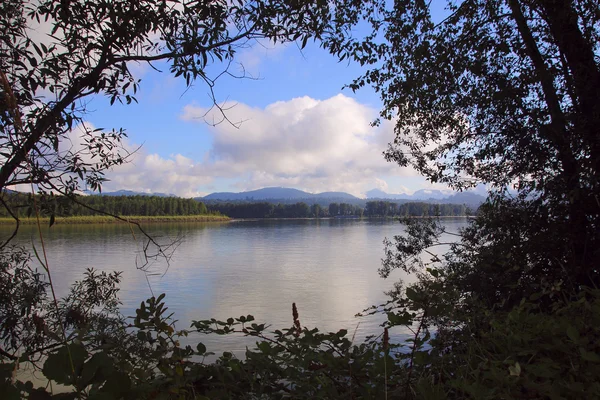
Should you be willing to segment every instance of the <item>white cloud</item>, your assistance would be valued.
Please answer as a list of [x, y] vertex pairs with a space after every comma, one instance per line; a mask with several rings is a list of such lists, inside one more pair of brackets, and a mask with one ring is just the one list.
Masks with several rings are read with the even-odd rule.
[[[386, 187], [385, 176], [416, 176], [414, 171], [385, 161], [382, 154], [388, 142], [393, 140], [393, 123], [385, 123], [374, 129], [370, 125], [376, 111], [342, 94], [323, 100], [304, 97], [273, 103], [264, 108], [256, 108], [240, 103], [227, 110], [229, 121], [243, 121], [238, 128], [227, 122], [208, 128], [213, 144], [201, 160], [193, 160], [178, 154], [165, 157], [140, 151], [130, 164], [118, 167], [108, 176], [112, 181], [105, 185], [105, 190], [123, 189], [170, 193], [182, 196], [197, 196], [210, 191], [211, 186], [218, 185], [226, 179], [235, 190], [250, 190], [267, 186], [288, 186], [313, 192], [330, 191], [345, 191], [359, 196], [373, 187]], [[217, 110], [208, 110], [195, 105], [186, 105], [180, 118], [188, 121], [203, 124], [205, 119], [218, 120]]]
[[[322, 101], [304, 97], [274, 103], [263, 109], [253, 108], [243, 104], [237, 104], [227, 112], [230, 121], [243, 121], [239, 128], [227, 123], [221, 123], [212, 129], [213, 147], [207, 158], [212, 162], [228, 166], [233, 176], [245, 170], [246, 179], [238, 185], [241, 190], [271, 185], [293, 186], [312, 191], [331, 190], [345, 190], [355, 194], [360, 194], [377, 184], [376, 179], [383, 175], [414, 174], [413, 170], [401, 169], [396, 165], [388, 163], [383, 159], [382, 153], [387, 143], [393, 139], [393, 128], [391, 123], [384, 123], [380, 128], [371, 128], [370, 123], [375, 115], [375, 111], [351, 98], [341, 94]], [[187, 105], [181, 118], [192, 121], [200, 121], [207, 112], [204, 108]], [[211, 120], [216, 110], [211, 110], [204, 118]]]
[[389, 187], [388, 183], [384, 180], [377, 178], [376, 177], [375, 182], [376, 182], [374, 188], [387, 192], [389, 191]]
[[198, 190], [200, 187], [211, 183], [213, 178], [209, 173], [208, 175], [202, 166], [190, 159], [178, 154], [165, 159], [157, 154], [148, 154], [141, 150], [134, 157], [132, 162], [115, 168], [113, 172], [107, 175], [111, 181], [105, 184], [104, 191], [123, 189], [145, 192], [175, 194], [184, 197], [193, 197], [205, 195], [206, 193]]

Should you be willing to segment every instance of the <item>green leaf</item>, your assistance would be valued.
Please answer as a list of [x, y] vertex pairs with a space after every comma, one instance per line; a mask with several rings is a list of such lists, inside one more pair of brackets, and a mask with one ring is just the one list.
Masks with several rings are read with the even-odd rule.
[[409, 300], [416, 301], [417, 301], [418, 297], [418, 293], [412, 288], [411, 287], [407, 287], [406, 290], [406, 296]]
[[417, 351], [416, 353], [415, 351], [414, 362], [416, 365], [420, 365], [422, 366], [427, 364], [429, 359], [429, 353], [426, 351]]
[[581, 347], [580, 349], [580, 353], [582, 357], [584, 360], [597, 363], [600, 362], [600, 356], [596, 353], [587, 351], [587, 350]]
[[125, 396], [129, 391], [131, 387], [131, 381], [128, 375], [124, 373], [113, 373], [107, 378], [106, 382], [102, 388], [102, 393], [109, 393], [115, 398], [130, 398], [127, 396]]
[[520, 376], [521, 372], [521, 368], [519, 363], [517, 362], [513, 365], [515, 366], [510, 366], [508, 367], [510, 375], [511, 376]]
[[84, 388], [90, 384], [103, 382], [104, 381], [103, 377], [110, 374], [114, 368], [112, 359], [104, 352], [100, 352], [93, 355], [85, 364], [81, 373], [81, 379], [80, 386]]
[[301, 49], [304, 49], [307, 43], [308, 37], [308, 35], [307, 35], [303, 38], [302, 42], [301, 47]]
[[387, 316], [389, 322], [392, 326], [401, 325], [408, 325], [412, 323], [413, 319], [410, 313], [405, 312], [398, 314], [393, 312], [389, 312], [388, 311]]
[[578, 330], [573, 326], [572, 325], [568, 327], [566, 332], [568, 337], [576, 344], [579, 343], [580, 337]]
[[49, 355], [43, 367], [42, 371], [45, 377], [58, 383], [65, 384], [73, 384], [75, 379], [82, 367], [87, 356], [87, 352], [83, 346], [79, 344], [70, 344], [72, 345], [62, 347], [55, 352]]
[[439, 277], [439, 270], [430, 268], [427, 268], [427, 270], [432, 276], [436, 278]]
[[196, 347], [197, 351], [199, 355], [203, 355], [207, 350], [206, 346], [202, 343], [198, 343]]
[[529, 371], [534, 375], [541, 378], [551, 378], [555, 376], [556, 372], [551, 369], [551, 365], [547, 363], [542, 363], [538, 364], [528, 365], [528, 371]]

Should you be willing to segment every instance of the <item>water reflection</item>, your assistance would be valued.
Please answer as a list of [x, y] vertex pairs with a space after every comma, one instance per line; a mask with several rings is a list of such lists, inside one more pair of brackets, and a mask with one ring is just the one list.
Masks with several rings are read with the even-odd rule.
[[[309, 327], [317, 326], [322, 330], [346, 329], [353, 332], [359, 320], [353, 316], [367, 307], [387, 300], [383, 292], [391, 288], [395, 280], [404, 276], [396, 270], [388, 280], [381, 279], [377, 272], [383, 253], [383, 239], [401, 233], [403, 228], [396, 222], [389, 220], [282, 220], [276, 221], [240, 221], [225, 223], [154, 224], [146, 227], [151, 235], [164, 243], [183, 235], [183, 240], [172, 259], [168, 273], [164, 274], [165, 262], [156, 262], [148, 269], [155, 274], [147, 277], [135, 267], [141, 250], [141, 238], [135, 239], [127, 225], [92, 225], [56, 226], [44, 230], [50, 265], [59, 294], [65, 294], [70, 284], [81, 278], [87, 267], [107, 271], [123, 271], [121, 294], [124, 313], [130, 316], [142, 300], [154, 293], [166, 293], [167, 304], [178, 320], [178, 328], [187, 328], [191, 320], [213, 318], [224, 319], [252, 313], [258, 321], [270, 323], [275, 329], [291, 326], [291, 302], [297, 302], [302, 324]], [[232, 350], [239, 352], [254, 341], [237, 338], [201, 338], [212, 351]], [[378, 333], [380, 319], [362, 319], [356, 336], [360, 339], [368, 334]], [[39, 241], [32, 227], [24, 227], [17, 241], [28, 247]], [[450, 230], [455, 231], [466, 224], [466, 219], [446, 220]], [[1, 228], [0, 236], [8, 236], [8, 228]]]

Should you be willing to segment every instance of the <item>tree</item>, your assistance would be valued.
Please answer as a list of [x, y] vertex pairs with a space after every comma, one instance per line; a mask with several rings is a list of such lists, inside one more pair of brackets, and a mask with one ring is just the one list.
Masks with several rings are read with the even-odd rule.
[[322, 213], [322, 209], [320, 205], [316, 203], [310, 206], [312, 217], [316, 218], [320, 218]]
[[[36, 190], [63, 194], [72, 198], [82, 189], [101, 190], [105, 170], [128, 161], [130, 154], [120, 144], [126, 132], [122, 129], [109, 130], [91, 129], [84, 123], [86, 114], [85, 99], [91, 96], [107, 96], [112, 102], [132, 103], [141, 82], [130, 69], [132, 63], [143, 63], [154, 67], [155, 63], [165, 62], [173, 76], [184, 78], [188, 86], [195, 80], [204, 81], [213, 97], [214, 106], [224, 113], [215, 99], [213, 90], [217, 79], [224, 75], [234, 75], [230, 68], [235, 59], [236, 50], [250, 45], [258, 38], [280, 43], [300, 40], [303, 47], [310, 37], [319, 37], [329, 12], [327, 3], [284, 1], [243, 0], [232, 3], [223, 0], [205, 1], [177, 1], [147, 0], [138, 2], [105, 0], [96, 1], [82, 0], [68, 1], [46, 0], [30, 3], [23, 0], [6, 0], [0, 7], [3, 17], [0, 23], [0, 125], [1, 129], [0, 152], [3, 161], [0, 171], [0, 191], [22, 184], [35, 185]], [[215, 76], [208, 75], [207, 66], [222, 65], [223, 71]], [[69, 135], [77, 134], [79, 129], [78, 145], [69, 146]], [[46, 36], [33, 32], [43, 30], [42, 23], [50, 26]]]
[[[236, 76], [230, 67], [235, 63], [236, 51], [262, 39], [277, 43], [299, 41], [302, 48], [311, 37], [319, 37], [329, 12], [327, 2], [242, 0], [233, 2], [223, 0], [187, 1], [144, 0], [140, 1], [116, 0], [43, 0], [37, 1], [7, 0], [0, 3], [0, 168], [0, 202], [19, 227], [19, 213], [5, 201], [6, 190], [25, 187], [43, 195], [26, 197], [52, 216], [57, 212], [58, 200], [66, 199], [86, 208], [77, 196], [83, 189], [101, 190], [105, 171], [127, 161], [131, 155], [121, 144], [126, 134], [124, 129], [91, 129], [86, 123], [86, 100], [93, 96], [105, 96], [113, 103], [132, 103], [141, 82], [131, 70], [132, 63], [144, 63], [153, 68], [166, 66], [170, 73], [185, 80], [188, 86], [200, 79], [208, 88], [215, 106], [221, 113], [226, 123], [227, 117], [217, 101], [213, 90], [218, 79], [224, 75]], [[74, 339], [65, 330], [67, 314], [60, 309], [57, 299], [42, 308], [55, 324], [49, 334], [36, 321], [34, 312], [46, 288], [39, 275], [26, 265], [28, 258], [18, 249], [7, 246], [14, 234], [0, 245], [0, 298], [11, 299], [1, 311], [0, 326], [0, 344], [14, 344], [9, 360], [17, 360], [19, 353], [27, 355], [26, 341], [18, 338], [12, 341], [13, 333], [40, 334], [55, 344], [64, 344], [70, 359], [72, 355], [67, 343]], [[177, 243], [161, 246], [146, 234], [148, 242], [143, 246], [146, 257], [165, 256]], [[102, 278], [92, 274], [88, 283], [94, 288], [102, 287]], [[181, 214], [188, 211], [188, 204], [180, 202], [171, 209]], [[48, 352], [42, 343], [41, 350], [35, 342], [31, 350], [37, 354]], [[211, 76], [207, 70], [210, 65], [222, 68], [220, 73]], [[103, 309], [102, 304], [92, 302], [88, 309]], [[108, 286], [109, 297], [114, 297], [114, 288]], [[0, 351], [3, 361], [7, 354], [1, 346]], [[33, 324], [23, 320], [33, 315]], [[49, 273], [47, 265], [40, 259], [43, 268]], [[153, 246], [159, 250], [153, 256]]]
[[338, 215], [340, 211], [340, 207], [339, 203], [330, 203], [328, 208], [329, 214], [330, 216], [334, 217]]
[[[442, 182], [460, 190], [484, 182], [497, 191], [489, 200], [468, 240], [478, 257], [487, 252], [488, 260], [479, 264], [489, 266], [494, 254], [509, 255], [506, 260], [492, 268], [499, 277], [506, 268], [518, 268], [510, 282], [562, 281], [576, 288], [581, 284], [600, 284], [600, 206], [600, 64], [598, 60], [600, 31], [600, 5], [592, 0], [482, 0], [448, 1], [442, 17], [434, 17], [433, 2], [401, 0], [392, 3], [375, 0], [367, 2], [339, 1], [335, 32], [323, 45], [339, 57], [353, 59], [370, 68], [348, 86], [354, 90], [370, 84], [380, 93], [383, 103], [382, 118], [395, 120], [396, 138], [385, 153], [386, 158], [403, 166], [410, 165], [433, 182]], [[354, 37], [353, 26], [365, 20], [373, 27], [365, 37]], [[512, 185], [519, 192], [516, 197], [507, 192]]]

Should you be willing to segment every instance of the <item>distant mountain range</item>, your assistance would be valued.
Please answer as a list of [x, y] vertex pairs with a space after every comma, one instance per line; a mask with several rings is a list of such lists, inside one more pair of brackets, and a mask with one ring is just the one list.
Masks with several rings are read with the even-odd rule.
[[[395, 194], [387, 193], [379, 189], [372, 189], [366, 193], [366, 199], [362, 199], [345, 192], [333, 192], [311, 193], [292, 188], [276, 187], [268, 187], [261, 189], [243, 192], [216, 192], [203, 197], [197, 197], [196, 200], [209, 203], [214, 202], [239, 202], [260, 201], [290, 203], [295, 202], [318, 203], [325, 206], [333, 202], [344, 202], [364, 206], [367, 200], [391, 200], [401, 203], [412, 201], [423, 201], [437, 203], [465, 204], [476, 208], [485, 200], [485, 196], [473, 191], [455, 192], [450, 190], [422, 189], [410, 194]], [[111, 192], [102, 192], [104, 196], [144, 196], [177, 197], [173, 194], [137, 192], [129, 190], [120, 190]]]
[[344, 192], [326, 192], [314, 194], [291, 188], [275, 187], [270, 187], [261, 189], [237, 193], [233, 192], [221, 192], [213, 193], [197, 199], [203, 201], [281, 201], [303, 201], [311, 203], [320, 203], [321, 201], [338, 202], [347, 202], [353, 204], [357, 204], [364, 203], [368, 200], [395, 200], [400, 202], [415, 201], [425, 201], [445, 203], [465, 204], [476, 207], [484, 201], [485, 197], [479, 194], [472, 192], [455, 192], [448, 190], [420, 189], [411, 195], [407, 194], [390, 194], [378, 189], [371, 190], [366, 193], [367, 199], [365, 200]]
[[423, 189], [419, 190], [412, 194], [390, 194], [378, 189], [373, 189], [365, 193], [368, 199], [396, 199], [419, 200], [439, 200], [446, 199], [456, 193], [454, 191], [448, 190]]
[[256, 190], [237, 193], [231, 192], [221, 192], [213, 193], [198, 199], [207, 200], [215, 200], [236, 201], [251, 200], [255, 201], [274, 200], [291, 200], [318, 199], [336, 199], [361, 200], [350, 194], [343, 192], [326, 192], [314, 194], [291, 188], [275, 187], [269, 187]]
[[179, 197], [173, 194], [159, 193], [155, 193], [139, 192], [128, 190], [119, 190], [112, 192], [104, 192], [100, 193], [87, 191], [86, 194], [92, 195], [115, 196], [147, 196], [168, 197]]
[[449, 190], [425, 189], [418, 190], [412, 194], [390, 194], [378, 189], [373, 189], [366, 193], [367, 199], [410, 201], [421, 201], [436, 202], [450, 204], [465, 204], [472, 207], [477, 207], [486, 200], [486, 196], [473, 191], [457, 192]]

